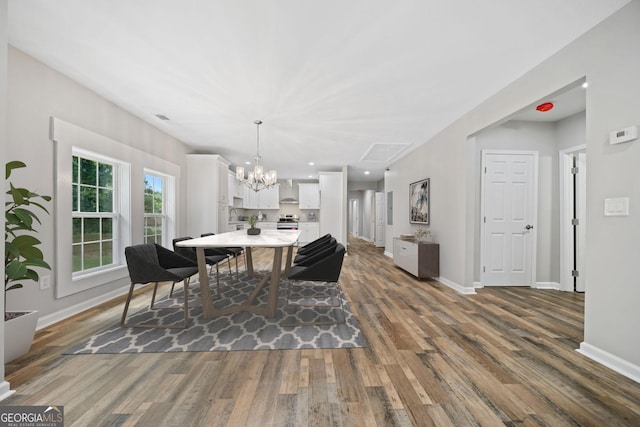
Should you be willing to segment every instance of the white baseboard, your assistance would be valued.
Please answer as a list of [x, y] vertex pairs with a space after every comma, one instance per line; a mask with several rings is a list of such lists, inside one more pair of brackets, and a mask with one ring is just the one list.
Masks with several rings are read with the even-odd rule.
[[560, 290], [560, 284], [556, 282], [536, 282], [536, 284], [535, 288], [538, 289], [545, 289]]
[[467, 295], [472, 295], [476, 294], [475, 289], [462, 286], [444, 277], [440, 276], [441, 277], [434, 278], [434, 279], [448, 287], [449, 287], [462, 294]]
[[79, 313], [127, 293], [129, 289], [129, 285], [120, 287], [110, 292], [66, 308], [56, 312], [40, 317], [37, 324], [36, 331], [55, 323], [59, 322]]
[[473, 285], [473, 287], [477, 289], [479, 288], [483, 288], [484, 286], [479, 282], [475, 282], [474, 280]]
[[392, 253], [385, 250], [384, 253], [384, 255], [390, 258], [393, 258], [393, 254]]
[[1, 383], [0, 381], [0, 401], [1, 401], [7, 398], [15, 393], [15, 391], [11, 390], [10, 389], [10, 383], [6, 381], [2, 381]]
[[582, 342], [576, 351], [585, 356], [619, 373], [639, 383], [640, 383], [640, 367], [604, 350], [585, 342]]

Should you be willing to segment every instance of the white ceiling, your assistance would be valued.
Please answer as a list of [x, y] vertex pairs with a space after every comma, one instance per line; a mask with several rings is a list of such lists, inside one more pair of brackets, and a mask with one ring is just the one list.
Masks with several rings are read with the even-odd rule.
[[[277, 169], [280, 178], [306, 178], [320, 170], [336, 170], [348, 165], [350, 181], [378, 180], [391, 159], [380, 161], [381, 148], [400, 157], [436, 134], [440, 130], [630, 1], [626, 0], [546, 0], [524, 1], [502, 0], [481, 1], [473, 0], [226, 0], [9, 0], [9, 43], [77, 81], [139, 117], [190, 145], [197, 152], [220, 153], [236, 165], [253, 158], [256, 142], [254, 119], [262, 120], [260, 146], [265, 169]], [[160, 121], [155, 114], [165, 114], [171, 121]], [[361, 159], [369, 152], [377, 161]]]

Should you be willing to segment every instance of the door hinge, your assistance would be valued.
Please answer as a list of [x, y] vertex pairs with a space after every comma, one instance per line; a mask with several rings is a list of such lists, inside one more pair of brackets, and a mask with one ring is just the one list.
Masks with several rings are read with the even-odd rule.
[[571, 170], [571, 174], [575, 175], [578, 174], [579, 170], [579, 168], [577, 167], [572, 167]]
[[484, 172], [486, 175], [487, 171], [487, 167], [484, 167]]
[[571, 225], [579, 225], [579, 219], [577, 218], [572, 218], [571, 221]]
[[486, 268], [487, 267], [483, 266], [483, 273], [486, 272]]
[[483, 221], [485, 224], [486, 222], [486, 216], [484, 216]]
[[571, 274], [573, 278], [574, 277], [579, 277], [579, 271], [577, 270], [572, 270]]

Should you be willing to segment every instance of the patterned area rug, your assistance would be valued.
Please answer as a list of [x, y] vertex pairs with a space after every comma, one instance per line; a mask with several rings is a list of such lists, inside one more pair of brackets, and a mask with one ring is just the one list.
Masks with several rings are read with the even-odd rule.
[[[337, 348], [366, 347], [366, 342], [351, 311], [340, 286], [335, 285], [331, 296], [320, 301], [317, 292], [322, 289], [307, 282], [295, 287], [297, 294], [292, 293], [289, 299], [303, 305], [285, 307], [287, 281], [281, 283], [277, 315], [272, 318], [245, 312], [204, 320], [199, 302], [199, 285], [196, 280], [189, 286], [190, 320], [189, 327], [185, 329], [174, 329], [122, 328], [116, 325], [67, 350], [64, 354], [94, 354], [188, 352], [276, 349]], [[183, 313], [179, 299], [182, 295], [182, 284], [177, 284], [172, 298], [159, 299], [155, 307], [166, 307], [152, 311], [147, 307], [130, 316], [129, 322], [139, 323], [182, 324]], [[221, 290], [221, 297], [213, 303], [219, 308], [243, 302], [260, 280], [241, 274], [239, 280], [223, 276], [220, 281], [226, 283]], [[290, 324], [338, 320], [344, 323], [319, 325], [285, 326]], [[259, 305], [266, 304], [267, 293], [266, 289], [256, 298]], [[325, 307], [305, 307], [303, 304], [325, 302]], [[215, 295], [215, 278], [211, 278], [212, 294]], [[342, 303], [342, 309], [336, 306]]]

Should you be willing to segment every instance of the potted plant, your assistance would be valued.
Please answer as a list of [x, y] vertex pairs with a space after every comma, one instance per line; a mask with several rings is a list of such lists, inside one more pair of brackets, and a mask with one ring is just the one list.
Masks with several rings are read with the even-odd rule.
[[250, 216], [249, 215], [248, 221], [250, 225], [250, 229], [247, 229], [247, 234], [250, 235], [259, 235], [261, 231], [261, 229], [256, 227], [255, 226], [259, 217], [255, 214], [254, 214]]
[[[34, 335], [37, 322], [37, 311], [30, 311], [8, 312], [6, 308], [6, 293], [11, 290], [22, 288], [24, 282], [39, 282], [39, 275], [33, 268], [38, 267], [50, 270], [51, 268], [44, 258], [42, 251], [37, 246], [42, 243], [34, 236], [37, 232], [34, 228], [35, 223], [41, 223], [34, 210], [39, 210], [49, 213], [42, 203], [50, 201], [52, 197], [37, 194], [25, 188], [16, 187], [9, 181], [10, 189], [6, 192], [5, 209], [5, 362], [10, 361], [28, 352]], [[6, 179], [8, 180], [13, 169], [23, 168], [27, 165], [19, 160], [6, 163]]]

